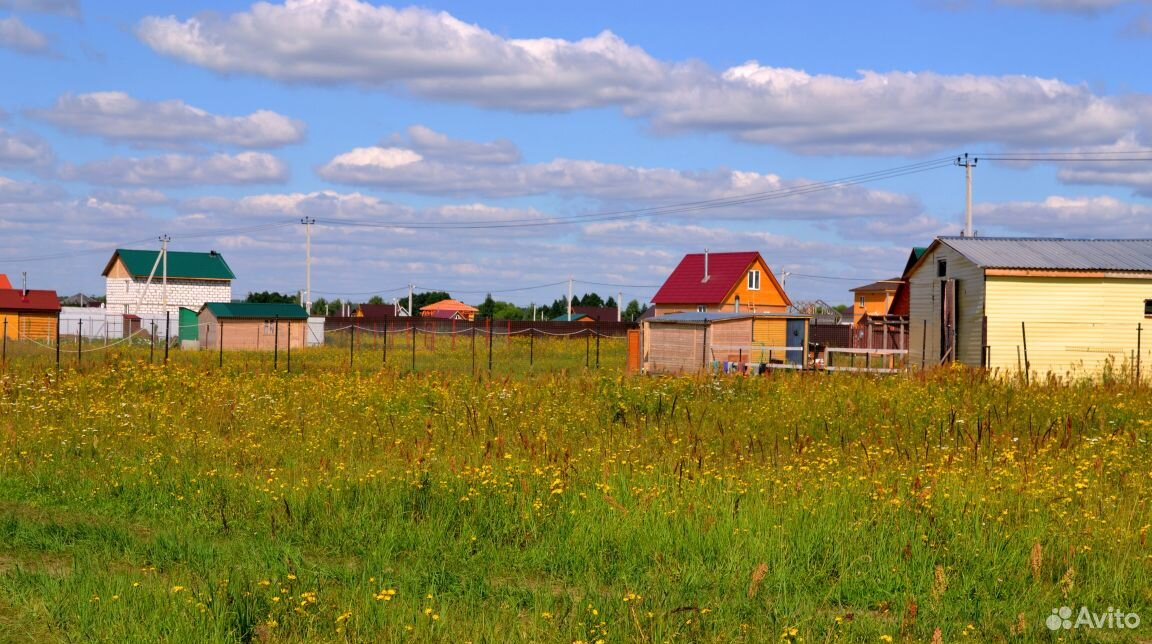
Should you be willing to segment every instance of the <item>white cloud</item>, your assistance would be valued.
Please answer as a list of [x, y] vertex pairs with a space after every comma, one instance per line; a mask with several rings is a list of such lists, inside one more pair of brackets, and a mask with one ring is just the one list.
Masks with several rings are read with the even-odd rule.
[[720, 130], [744, 141], [782, 146], [802, 153], [823, 154], [889, 154], [918, 155], [958, 145], [980, 143], [1033, 147], [1099, 144], [1113, 140], [1148, 124], [1152, 98], [1144, 96], [1115, 99], [1094, 96], [1086, 87], [1071, 85], [1057, 80], [1023, 76], [949, 76], [933, 73], [861, 71], [856, 78], [809, 74], [800, 70], [769, 67], [752, 61], [730, 69], [702, 86], [674, 88], [657, 99], [651, 120], [658, 131]]
[[[440, 12], [374, 6], [357, 0], [290, 0], [283, 5], [255, 4], [246, 12], [226, 16], [208, 15], [183, 20], [173, 17], [144, 19], [137, 35], [157, 52], [226, 74], [247, 73], [291, 83], [349, 84], [410, 93], [426, 98], [521, 111], [561, 111], [614, 106], [664, 132], [719, 132], [743, 141], [778, 146], [809, 154], [870, 154], [917, 155], [973, 144], [1037, 147], [1104, 144], [1152, 124], [1152, 98], [1145, 95], [1099, 96], [1083, 85], [1022, 75], [986, 76], [863, 70], [847, 78], [750, 62], [719, 72], [700, 63], [660, 61], [608, 32], [584, 40], [508, 39]], [[410, 148], [420, 149], [414, 136]]]
[[[490, 155], [442, 153], [446, 150], [488, 145], [456, 140], [436, 151], [443, 162], [426, 158], [427, 145], [417, 151], [398, 147], [358, 148], [338, 156], [318, 169], [318, 175], [332, 182], [432, 195], [475, 195], [495, 198], [551, 194], [572, 198], [587, 198], [614, 204], [649, 206], [745, 197], [750, 199], [719, 208], [683, 208], [681, 213], [692, 217], [735, 218], [770, 216], [800, 218], [827, 217], [839, 218], [878, 214], [905, 215], [919, 212], [921, 206], [914, 197], [849, 185], [809, 193], [807, 188], [817, 182], [785, 179], [777, 175], [724, 169], [701, 171], [635, 167], [582, 160], [558, 159], [542, 164], [470, 164], [473, 158], [491, 159]], [[427, 139], [435, 139], [436, 133], [423, 127]]]
[[75, 18], [79, 18], [81, 14], [79, 0], [0, 0], [0, 9], [5, 9], [17, 12], [39, 13], [52, 14]]
[[477, 164], [509, 164], [518, 163], [521, 159], [521, 152], [513, 142], [503, 139], [490, 142], [477, 142], [450, 138], [446, 135], [422, 125], [413, 125], [406, 130], [407, 136], [396, 135], [387, 140], [390, 145], [413, 150], [425, 158], [447, 162]]
[[67, 196], [66, 191], [56, 185], [14, 180], [0, 175], [0, 203], [8, 204], [21, 203], [39, 203], [57, 201]]
[[1149, 0], [995, 0], [996, 4], [1005, 6], [1036, 9], [1051, 12], [1090, 14], [1095, 14], [1130, 5], [1146, 5], [1150, 4]]
[[271, 111], [260, 110], [246, 116], [227, 116], [215, 115], [177, 100], [155, 102], [139, 100], [125, 93], [112, 91], [76, 95], [67, 94], [59, 98], [52, 108], [29, 111], [32, 117], [48, 122], [66, 131], [102, 137], [110, 141], [125, 142], [144, 147], [163, 147], [172, 145], [205, 143], [253, 148], [273, 148], [301, 142], [307, 130], [302, 122]]
[[281, 6], [258, 2], [246, 13], [229, 16], [204, 15], [181, 21], [174, 17], [148, 17], [137, 26], [138, 37], [157, 52], [223, 73], [249, 73], [283, 81], [322, 84], [348, 83], [379, 88], [402, 84], [420, 95], [530, 111], [553, 111], [608, 105], [636, 99], [663, 71], [662, 64], [608, 32], [576, 42], [554, 39], [505, 39], [477, 26], [466, 24], [446, 13], [417, 8], [378, 7], [356, 0], [289, 0]]
[[48, 143], [34, 134], [21, 134], [11, 133], [0, 127], [0, 168], [10, 168], [42, 170], [51, 166], [54, 161], [54, 154]]
[[52, 55], [51, 43], [48, 37], [29, 27], [17, 17], [0, 18], [0, 47], [10, 49], [24, 54], [41, 55]]
[[102, 190], [93, 192], [92, 196], [102, 201], [140, 206], [155, 206], [169, 203], [169, 197], [161, 191], [149, 188], [137, 188], [133, 189], [124, 189]]
[[977, 229], [992, 226], [1019, 234], [1039, 236], [1103, 237], [1124, 238], [1152, 238], [1152, 206], [1121, 201], [1110, 196], [1086, 197], [1051, 196], [1041, 202], [1010, 202], [980, 205], [973, 210]]
[[235, 155], [219, 154], [203, 157], [173, 154], [144, 158], [114, 158], [76, 166], [68, 164], [59, 170], [61, 178], [105, 185], [148, 186], [238, 185], [285, 182], [289, 177], [288, 167], [283, 161], [267, 153], [245, 152]]

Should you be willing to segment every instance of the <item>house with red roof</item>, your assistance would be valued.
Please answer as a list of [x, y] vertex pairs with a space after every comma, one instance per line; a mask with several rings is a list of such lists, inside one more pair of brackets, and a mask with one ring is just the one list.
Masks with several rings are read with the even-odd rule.
[[761, 255], [757, 251], [743, 252], [703, 253], [686, 255], [652, 299], [655, 317], [684, 312], [757, 313], [785, 313], [792, 303]]
[[56, 292], [51, 290], [8, 289], [0, 289], [0, 333], [4, 333], [8, 339], [20, 340], [52, 341], [56, 339], [61, 308]]
[[8, 278], [5, 274], [0, 274], [0, 290], [5, 289], [11, 289], [12, 287], [10, 282]]

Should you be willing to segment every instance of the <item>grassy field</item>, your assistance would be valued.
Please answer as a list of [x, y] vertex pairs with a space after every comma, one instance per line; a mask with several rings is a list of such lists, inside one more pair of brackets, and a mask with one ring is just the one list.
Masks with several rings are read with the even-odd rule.
[[[173, 352], [169, 365], [149, 364], [147, 349], [105, 352], [58, 370], [47, 354], [15, 356], [0, 373], [0, 641], [217, 642], [867, 642], [1152, 641], [1152, 393], [1130, 385], [991, 382], [966, 370], [943, 370], [920, 378], [781, 373], [762, 378], [690, 379], [622, 376], [622, 342], [604, 343], [601, 370], [585, 369], [585, 343], [579, 340], [536, 344], [540, 361], [530, 369], [520, 345], [507, 346], [473, 378], [468, 345], [421, 352], [416, 374], [398, 356], [381, 370], [382, 355], [349, 369], [346, 349], [313, 350], [293, 357], [294, 374], [272, 370], [270, 356], [244, 356]], [[1140, 628], [1048, 630], [1044, 621], [1060, 606], [1138, 613]]]

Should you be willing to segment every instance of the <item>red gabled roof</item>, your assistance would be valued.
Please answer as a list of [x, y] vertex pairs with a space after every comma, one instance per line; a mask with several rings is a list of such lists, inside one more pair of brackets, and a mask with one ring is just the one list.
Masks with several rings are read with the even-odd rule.
[[59, 312], [61, 308], [56, 292], [51, 290], [29, 290], [25, 296], [21, 289], [0, 289], [0, 310], [9, 311], [52, 312]]
[[11, 289], [12, 287], [10, 282], [5, 274], [0, 274], [0, 289]]
[[757, 252], [708, 253], [708, 269], [709, 279], [704, 282], [704, 254], [687, 254], [652, 299], [653, 304], [700, 304], [704, 305], [721, 304], [734, 287], [742, 281], [751, 265], [762, 256]]

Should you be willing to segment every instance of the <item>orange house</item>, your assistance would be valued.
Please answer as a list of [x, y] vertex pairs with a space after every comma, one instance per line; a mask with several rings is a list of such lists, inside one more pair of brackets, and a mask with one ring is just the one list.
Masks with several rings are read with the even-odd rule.
[[445, 319], [455, 319], [471, 321], [475, 319], [478, 309], [460, 301], [452, 299], [444, 300], [425, 306], [420, 309], [420, 313], [421, 317]]
[[858, 324], [865, 315], [872, 317], [888, 315], [897, 292], [902, 281], [900, 277], [887, 280], [878, 281], [852, 289], [853, 297], [853, 324]]
[[655, 317], [683, 312], [772, 313], [785, 313], [792, 303], [758, 251], [740, 252], [687, 254], [652, 299]]

